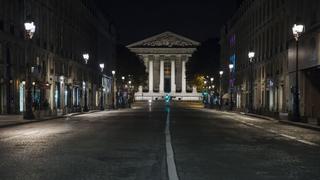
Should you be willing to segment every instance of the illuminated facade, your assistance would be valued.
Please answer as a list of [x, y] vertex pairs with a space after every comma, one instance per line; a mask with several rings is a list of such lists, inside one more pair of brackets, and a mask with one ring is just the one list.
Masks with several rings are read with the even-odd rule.
[[127, 46], [131, 51], [135, 53], [144, 61], [149, 78], [148, 79], [148, 87], [140, 88], [139, 92], [134, 95], [137, 100], [155, 99], [158, 100], [164, 99], [167, 94], [172, 96], [174, 100], [200, 100], [201, 95], [192, 87], [188, 86], [186, 78], [186, 63], [189, 59], [200, 43], [171, 32], [165, 32]]
[[[103, 93], [105, 107], [111, 103], [111, 88], [107, 88], [111, 83], [111, 71], [114, 67], [115, 55], [116, 32], [113, 23], [104, 17], [91, 2], [87, 0], [75, 1], [30, 1], [12, 0], [12, 1], [0, 1], [0, 114], [18, 114], [25, 111], [26, 102], [26, 90], [25, 86], [27, 69], [31, 67], [32, 85], [32, 104], [35, 114], [44, 113], [47, 115], [55, 115], [78, 111], [82, 111], [86, 101], [89, 109], [95, 109], [99, 107], [100, 97]], [[36, 31], [32, 40], [25, 40], [23, 23], [27, 20], [33, 20], [36, 26]], [[100, 72], [99, 63], [105, 63], [104, 75], [95, 72]], [[83, 58], [83, 53], [87, 53], [91, 56], [87, 64]], [[102, 91], [102, 83], [105, 91]]]
[[[319, 1], [315, 0], [308, 0], [304, 1], [296, 0], [245, 0], [235, 14], [221, 30], [221, 67], [224, 71], [228, 71], [228, 63], [235, 62], [234, 75], [235, 87], [233, 93], [233, 98], [235, 106], [240, 110], [247, 110], [249, 106], [250, 84], [250, 76], [253, 76], [253, 107], [255, 112], [267, 115], [276, 116], [292, 112], [293, 96], [292, 90], [295, 80], [294, 76], [295, 68], [295, 42], [292, 33], [292, 26], [296, 23], [303, 23], [306, 27], [306, 31], [301, 38], [301, 44], [299, 60], [300, 103], [301, 115], [310, 121], [314, 119], [320, 118], [320, 114], [316, 109], [320, 110], [320, 86], [315, 77], [319, 77], [319, 66], [320, 62], [319, 49], [320, 41], [319, 34], [320, 12], [315, 8], [320, 6]], [[226, 94], [229, 90], [229, 82], [230, 76], [224, 76], [223, 90]], [[256, 54], [251, 65], [249, 62], [248, 52], [253, 50]], [[249, 70], [252, 64], [252, 72]]]

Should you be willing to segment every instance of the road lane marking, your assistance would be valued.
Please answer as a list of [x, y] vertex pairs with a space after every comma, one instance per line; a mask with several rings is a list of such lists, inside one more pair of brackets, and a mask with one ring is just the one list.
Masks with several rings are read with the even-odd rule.
[[273, 130], [268, 130], [261, 126], [246, 122], [239, 120], [235, 120], [242, 123], [248, 126], [254, 127], [260, 129], [264, 130], [264, 131], [278, 135], [284, 137], [288, 139], [294, 140], [299, 142], [302, 143], [313, 146], [319, 146], [318, 144], [308, 141], [300, 139], [299, 139], [296, 137], [285, 134], [279, 133]]
[[167, 112], [166, 123], [165, 133], [166, 139], [166, 152], [167, 168], [169, 180], [179, 180], [177, 173], [176, 166], [174, 158], [174, 154], [172, 145], [171, 141], [170, 124], [170, 107], [166, 107], [166, 114]]
[[307, 144], [313, 146], [320, 146], [317, 144], [309, 141], [298, 139], [296, 140], [299, 141], [299, 142]]
[[285, 137], [289, 139], [297, 140], [297, 138], [289, 135], [283, 134], [282, 133], [278, 135]]
[[278, 135], [284, 137], [288, 139], [294, 140], [299, 142], [302, 143], [313, 146], [318, 146], [320, 145], [309, 141], [308, 141], [300, 139], [299, 139], [296, 137], [285, 134], [279, 133], [273, 130], [268, 130], [261, 126], [257, 125], [256, 125], [252, 123], [245, 122], [238, 119], [236, 121], [240, 122], [248, 126], [254, 127], [260, 129], [264, 130], [264, 131]]

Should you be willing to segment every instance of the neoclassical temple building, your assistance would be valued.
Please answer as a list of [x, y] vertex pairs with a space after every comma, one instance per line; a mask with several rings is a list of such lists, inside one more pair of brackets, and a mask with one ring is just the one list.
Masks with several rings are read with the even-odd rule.
[[135, 53], [144, 61], [149, 77], [147, 82], [148, 86], [139, 88], [139, 92], [135, 95], [136, 100], [148, 100], [146, 99], [161, 100], [167, 94], [173, 97], [174, 100], [200, 100], [200, 95], [193, 86], [188, 85], [186, 78], [186, 63], [189, 59], [200, 43], [171, 32], [165, 32], [127, 46], [131, 51]]

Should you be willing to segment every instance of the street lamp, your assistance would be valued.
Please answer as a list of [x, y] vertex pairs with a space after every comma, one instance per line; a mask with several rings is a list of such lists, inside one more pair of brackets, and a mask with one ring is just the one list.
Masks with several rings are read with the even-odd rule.
[[229, 64], [230, 74], [230, 80], [229, 84], [230, 82], [229, 87], [230, 85], [230, 91], [229, 89], [230, 93], [230, 110], [232, 110], [233, 106], [233, 102], [232, 98], [233, 92], [233, 76], [232, 78], [233, 73], [232, 73], [234, 66], [233, 64]]
[[36, 27], [33, 21], [26, 21], [24, 24], [25, 29], [26, 33], [26, 38], [28, 39], [32, 39], [36, 29]]
[[249, 73], [250, 81], [250, 87], [249, 102], [249, 112], [252, 113], [253, 111], [253, 59], [255, 56], [255, 52], [251, 51], [248, 53], [250, 68], [250, 75]]
[[255, 56], [255, 52], [250, 52], [249, 51], [248, 56], [250, 60], [251, 63], [252, 61], [252, 60]]
[[34, 109], [36, 109], [36, 98], [35, 100], [36, 94], [36, 82], [33, 81], [32, 83], [33, 91], [33, 99]]
[[207, 82], [208, 84], [207, 80], [204, 80], [204, 87], [206, 91], [207, 89]]
[[100, 63], [99, 66], [101, 70], [102, 73], [103, 71], [105, 66], [104, 63]]
[[222, 77], [224, 72], [223, 71], [219, 71], [220, 78], [219, 81], [220, 79], [219, 91], [220, 99], [219, 97], [220, 103], [219, 101], [220, 108], [221, 110], [222, 104]]
[[[25, 49], [25, 61], [27, 62], [26, 79], [26, 110], [24, 114], [24, 119], [34, 119], [34, 115], [32, 109], [32, 94], [31, 90], [32, 86], [31, 74], [31, 68], [28, 61], [27, 60], [27, 46], [28, 44], [26, 42]], [[27, 21], [24, 23], [25, 33], [25, 39], [27, 40], [31, 40], [35, 32], [36, 28], [36, 27], [33, 21]]]
[[116, 109], [116, 76], [115, 78], [116, 71], [114, 70], [112, 70], [113, 82], [113, 108]]
[[103, 98], [104, 93], [103, 80], [103, 70], [105, 66], [104, 63], [100, 63], [99, 66], [101, 70], [102, 74], [101, 85], [101, 90], [100, 105], [100, 110], [103, 111], [104, 109], [103, 101], [104, 97]]
[[83, 81], [83, 85], [84, 97], [84, 102], [85, 100], [84, 105], [83, 111], [85, 112], [89, 111], [87, 103], [87, 94], [86, 83], [87, 82]]
[[85, 64], [87, 64], [89, 60], [89, 55], [90, 54], [86, 53], [84, 54], [83, 55], [83, 59], [85, 60]]
[[125, 86], [124, 88], [125, 84], [124, 86], [125, 80], [125, 76], [123, 76], [121, 77], [122, 81], [121, 90], [124, 91], [124, 90]]
[[296, 43], [296, 64], [295, 79], [296, 77], [294, 93], [293, 112], [293, 121], [300, 121], [300, 111], [299, 89], [299, 75], [298, 77], [299, 65], [298, 61], [299, 55], [299, 38], [302, 34], [303, 33], [305, 28], [304, 25], [298, 24], [300, 25], [294, 24], [293, 28], [292, 28], [294, 39], [295, 37]]

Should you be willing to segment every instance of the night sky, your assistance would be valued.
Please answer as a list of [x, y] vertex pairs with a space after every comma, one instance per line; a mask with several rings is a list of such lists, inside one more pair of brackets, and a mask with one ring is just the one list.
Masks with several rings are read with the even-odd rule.
[[225, 0], [221, 1], [213, 0], [200, 0], [196, 1], [188, 0], [140, 0], [96, 0], [103, 11], [107, 14], [109, 14], [116, 24], [118, 33], [118, 41], [122, 44], [126, 45], [165, 31], [171, 31], [190, 38], [200, 42], [212, 37], [219, 37], [221, 26], [230, 18], [237, 8], [240, 0]]

